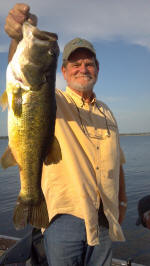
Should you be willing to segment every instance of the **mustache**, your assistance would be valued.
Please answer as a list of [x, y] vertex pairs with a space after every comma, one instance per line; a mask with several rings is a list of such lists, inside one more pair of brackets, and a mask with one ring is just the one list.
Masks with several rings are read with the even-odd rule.
[[78, 74], [80, 75], [76, 75], [76, 77], [83, 77], [88, 78], [92, 78], [92, 76], [88, 74]]

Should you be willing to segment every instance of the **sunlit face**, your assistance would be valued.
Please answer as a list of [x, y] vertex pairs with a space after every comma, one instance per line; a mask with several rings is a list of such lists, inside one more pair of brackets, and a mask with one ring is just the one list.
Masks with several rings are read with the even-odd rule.
[[78, 49], [73, 52], [69, 58], [67, 65], [62, 67], [62, 71], [64, 78], [67, 82], [67, 85], [72, 89], [79, 91], [86, 91], [93, 90], [94, 85], [96, 82], [98, 74], [98, 67], [95, 60], [94, 56], [86, 49]]

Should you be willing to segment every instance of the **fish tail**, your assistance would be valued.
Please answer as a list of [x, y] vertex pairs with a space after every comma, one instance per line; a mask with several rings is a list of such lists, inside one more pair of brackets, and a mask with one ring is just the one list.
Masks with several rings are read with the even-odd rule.
[[47, 228], [49, 224], [49, 220], [47, 208], [46, 204], [45, 199], [41, 201], [40, 205], [33, 206], [31, 212], [29, 220], [29, 223], [36, 228]]
[[16, 230], [20, 230], [24, 228], [25, 228], [28, 223], [28, 218], [30, 211], [30, 207], [26, 205], [19, 201], [17, 201], [16, 208], [15, 206], [13, 217], [14, 227], [15, 225]]
[[14, 224], [16, 229], [19, 230], [25, 228], [28, 223], [29, 223], [36, 228], [45, 228], [48, 226], [49, 222], [48, 213], [46, 203], [44, 198], [38, 205], [28, 205], [20, 201], [20, 199], [18, 199], [14, 212], [13, 219]]

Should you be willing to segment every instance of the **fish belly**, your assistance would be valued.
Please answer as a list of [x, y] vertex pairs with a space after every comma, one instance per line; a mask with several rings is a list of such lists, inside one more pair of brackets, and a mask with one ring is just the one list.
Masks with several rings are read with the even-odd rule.
[[[50, 131], [53, 130], [54, 126], [52, 126], [51, 109], [51, 101], [52, 101], [48, 84], [44, 84], [42, 89], [38, 91], [31, 91], [24, 93], [21, 98], [21, 110], [18, 114], [14, 112], [13, 108], [9, 108], [8, 121], [9, 146], [14, 157], [19, 167], [20, 175], [20, 180], [21, 188], [16, 207], [14, 214], [14, 221], [16, 228], [25, 227], [21, 225], [29, 222], [36, 227], [43, 227], [47, 226], [48, 222], [48, 217], [46, 205], [44, 197], [41, 188], [41, 177], [42, 167], [43, 161], [46, 155], [47, 149], [52, 141], [54, 133]], [[54, 109], [52, 114], [54, 115]], [[55, 122], [55, 116], [53, 122]], [[24, 221], [27, 219], [26, 223]]]

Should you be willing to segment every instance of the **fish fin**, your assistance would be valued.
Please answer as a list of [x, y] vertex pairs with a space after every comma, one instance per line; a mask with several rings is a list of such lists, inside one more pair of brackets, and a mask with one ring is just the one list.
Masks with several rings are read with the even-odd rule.
[[19, 90], [19, 87], [17, 93], [13, 93], [12, 104], [12, 108], [14, 112], [15, 115], [17, 116], [21, 116], [22, 112], [22, 96], [21, 87]]
[[47, 228], [49, 224], [49, 221], [48, 212], [45, 199], [43, 199], [40, 204], [41, 205], [37, 205], [32, 207], [31, 214], [29, 219], [29, 223], [33, 226], [37, 228]]
[[53, 143], [51, 145], [50, 150], [45, 159], [44, 162], [47, 165], [51, 164], [55, 164], [58, 163], [61, 159], [62, 161], [62, 155], [60, 145], [56, 137], [54, 135]]
[[2, 107], [2, 111], [3, 111], [7, 108], [8, 104], [8, 98], [6, 90], [4, 92], [0, 97], [0, 106]]
[[0, 159], [0, 165], [3, 166], [1, 167], [5, 169], [9, 167], [17, 165], [17, 163], [15, 159], [9, 146], [8, 146], [5, 151], [1, 158]]
[[16, 230], [20, 230], [26, 227], [28, 223], [28, 217], [30, 212], [29, 209], [30, 207], [23, 204], [19, 201], [17, 201], [16, 208], [15, 206], [13, 217], [13, 222], [16, 229]]
[[40, 202], [40, 204], [36, 205], [28, 205], [20, 201], [20, 198], [17, 202], [14, 212], [13, 219], [14, 224], [16, 229], [19, 230], [20, 230], [26, 227], [26, 226], [29, 222], [33, 227], [38, 228], [47, 228], [49, 224], [49, 221], [47, 208], [46, 204], [45, 199]]

